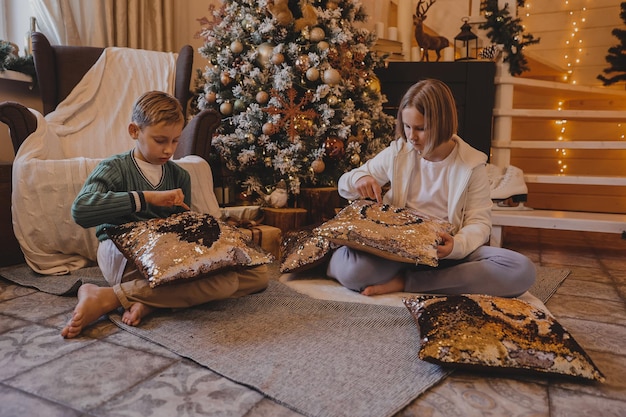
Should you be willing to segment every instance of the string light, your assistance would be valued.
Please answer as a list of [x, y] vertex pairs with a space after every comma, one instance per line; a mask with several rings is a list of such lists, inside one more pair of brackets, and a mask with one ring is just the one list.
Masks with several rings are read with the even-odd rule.
[[[566, 70], [562, 77], [563, 82], [574, 84], [579, 83], [575, 76], [575, 69], [582, 64], [584, 57], [584, 47], [582, 36], [583, 28], [587, 22], [586, 14], [587, 10], [585, 6], [575, 11], [573, 3], [571, 6], [569, 0], [564, 0], [562, 10], [565, 10], [569, 19], [569, 31], [565, 37], [564, 42], [563, 65]], [[557, 164], [557, 169], [559, 174], [566, 174], [568, 166], [565, 159], [568, 155], [568, 150], [563, 148], [557, 148], [554, 152], [558, 155]], [[558, 141], [567, 141], [567, 120], [555, 120], [555, 124], [557, 128], [556, 136]], [[532, 8], [530, 0], [525, 3], [525, 16], [530, 18]], [[565, 105], [564, 100], [559, 100], [556, 107], [557, 111], [562, 111]]]

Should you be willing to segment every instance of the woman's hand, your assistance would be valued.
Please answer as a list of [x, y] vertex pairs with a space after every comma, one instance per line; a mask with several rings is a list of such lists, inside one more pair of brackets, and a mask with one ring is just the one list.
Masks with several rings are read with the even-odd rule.
[[187, 210], [191, 210], [184, 201], [184, 194], [180, 188], [176, 189], [163, 191], [144, 191], [144, 196], [147, 203], [158, 206], [165, 207], [179, 206]]
[[452, 252], [454, 245], [454, 239], [450, 234], [446, 233], [440, 233], [441, 242], [437, 248], [437, 258], [441, 259], [447, 256]]
[[382, 188], [371, 175], [368, 175], [360, 178], [356, 181], [355, 186], [362, 198], [367, 198], [375, 200], [379, 203], [382, 203]]

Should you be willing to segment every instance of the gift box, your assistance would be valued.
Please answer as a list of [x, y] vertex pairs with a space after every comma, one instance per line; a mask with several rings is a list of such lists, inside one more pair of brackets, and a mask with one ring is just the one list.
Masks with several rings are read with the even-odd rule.
[[266, 251], [272, 254], [277, 259], [279, 259], [280, 245], [282, 236], [281, 231], [279, 228], [267, 225], [254, 225], [256, 226], [240, 227], [239, 228], [242, 232], [251, 237], [253, 241]]

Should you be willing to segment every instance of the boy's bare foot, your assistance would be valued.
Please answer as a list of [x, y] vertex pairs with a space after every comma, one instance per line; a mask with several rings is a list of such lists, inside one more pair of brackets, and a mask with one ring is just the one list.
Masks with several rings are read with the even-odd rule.
[[140, 323], [142, 318], [143, 318], [155, 310], [155, 308], [151, 307], [139, 302], [136, 302], [131, 305], [131, 307], [123, 313], [122, 318], [122, 322], [130, 326], [136, 326]]
[[385, 283], [366, 287], [361, 293], [362, 294], [367, 296], [378, 295], [386, 294], [394, 292], [400, 292], [404, 290], [404, 279], [402, 275], [397, 275], [389, 281]]
[[73, 338], [79, 335], [83, 329], [103, 315], [111, 311], [120, 306], [120, 304], [112, 288], [108, 287], [99, 287], [93, 284], [83, 284], [78, 291], [78, 302], [73, 312], [72, 316], [64, 328], [62, 329], [61, 334], [64, 338]]

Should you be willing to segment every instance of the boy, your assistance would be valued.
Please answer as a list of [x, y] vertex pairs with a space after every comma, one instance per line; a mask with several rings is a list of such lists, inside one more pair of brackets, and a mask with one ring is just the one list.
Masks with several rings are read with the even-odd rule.
[[170, 160], [176, 149], [184, 124], [184, 117], [179, 102], [169, 94], [153, 90], [140, 96], [133, 105], [132, 120], [128, 129], [130, 135], [136, 142], [135, 148], [128, 152], [110, 157], [100, 163], [88, 177], [72, 206], [72, 215], [77, 224], [85, 228], [96, 227], [96, 235], [99, 241], [98, 254], [98, 264], [105, 278], [113, 287], [101, 287], [91, 284], [83, 284], [78, 291], [78, 302], [68, 323], [62, 330], [61, 335], [66, 338], [76, 337], [88, 325], [107, 313], [120, 307], [125, 309], [121, 320], [128, 325], [135, 326], [156, 308], [183, 308], [230, 297], [239, 297], [263, 290], [268, 286], [268, 269], [266, 265], [220, 272], [189, 281], [185, 281], [162, 287], [150, 288], [148, 281], [130, 264], [104, 232], [106, 226], [115, 225], [159, 217], [163, 218], [190, 209], [191, 184], [189, 173]]

